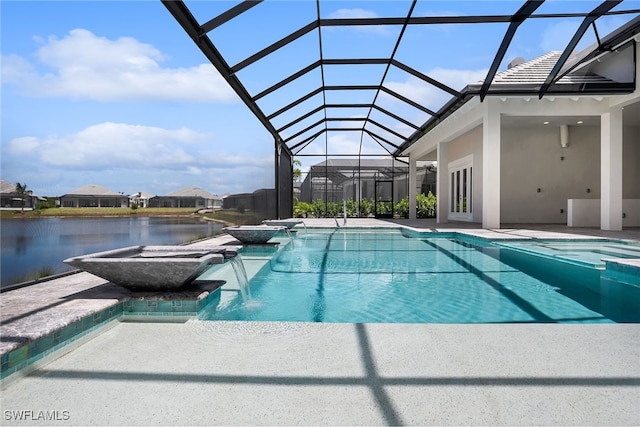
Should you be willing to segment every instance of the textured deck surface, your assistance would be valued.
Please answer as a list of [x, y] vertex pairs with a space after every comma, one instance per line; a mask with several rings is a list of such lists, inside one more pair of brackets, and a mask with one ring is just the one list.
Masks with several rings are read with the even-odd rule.
[[[64, 424], [85, 425], [538, 425], [640, 425], [640, 325], [475, 325], [357, 324], [243, 322], [192, 322], [177, 324], [120, 323], [65, 356], [2, 391], [2, 411], [56, 411], [69, 417]], [[4, 417], [3, 425], [16, 423]]]

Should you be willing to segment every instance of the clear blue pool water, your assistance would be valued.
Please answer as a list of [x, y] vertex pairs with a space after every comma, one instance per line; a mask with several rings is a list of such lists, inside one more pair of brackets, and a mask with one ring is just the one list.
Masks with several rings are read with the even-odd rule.
[[243, 299], [231, 270], [205, 273], [217, 278], [226, 275], [227, 284], [221, 288], [219, 297], [200, 316], [205, 320], [296, 321], [366, 323], [513, 323], [522, 322], [553, 323], [640, 322], [640, 286], [601, 277], [601, 269], [532, 255], [530, 250], [525, 251], [445, 234], [427, 238], [407, 237], [397, 230], [379, 231], [328, 229], [298, 232], [292, 241], [282, 237], [279, 246], [247, 249], [241, 256], [250, 278], [248, 285], [251, 297]]
[[520, 250], [557, 259], [563, 261], [600, 269], [605, 268], [605, 259], [640, 259], [640, 246], [621, 242], [604, 240], [585, 241], [585, 240], [565, 242], [561, 241], [535, 241], [513, 242], [499, 242], [494, 244], [498, 246]]

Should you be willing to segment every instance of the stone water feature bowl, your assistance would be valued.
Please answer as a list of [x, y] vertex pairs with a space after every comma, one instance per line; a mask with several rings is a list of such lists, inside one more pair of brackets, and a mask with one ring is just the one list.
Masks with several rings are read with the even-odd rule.
[[246, 225], [244, 226], [235, 226], [222, 228], [224, 231], [239, 241], [244, 244], [265, 244], [279, 232], [286, 229], [287, 227], [280, 225], [281, 226], [258, 225]]
[[289, 229], [291, 229], [297, 225], [302, 224], [303, 224], [303, 220], [289, 219], [284, 219], [282, 220], [265, 220], [264, 219], [263, 224], [270, 226], [284, 226], [288, 228]]
[[200, 249], [190, 248], [183, 246], [133, 246], [69, 258], [62, 262], [90, 273], [126, 288], [139, 291], [175, 290], [193, 281], [207, 269], [213, 265], [222, 264], [228, 259], [236, 256], [235, 252], [223, 247]]

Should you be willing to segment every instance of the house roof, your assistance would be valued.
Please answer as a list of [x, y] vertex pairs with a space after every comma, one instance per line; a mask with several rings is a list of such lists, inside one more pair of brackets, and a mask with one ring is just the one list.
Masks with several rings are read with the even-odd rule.
[[[506, 70], [495, 75], [491, 85], [532, 85], [538, 87], [543, 84], [560, 57], [562, 52], [556, 51], [552, 51], [533, 59], [514, 66]], [[564, 76], [555, 83], [558, 84], [585, 84], [597, 82], [601, 83], [614, 82], [610, 79], [592, 72], [584, 73], [575, 72]], [[481, 85], [482, 81], [477, 83]]]
[[138, 194], [140, 194], [140, 198], [147, 199], [151, 199], [149, 198], [155, 197], [155, 195], [147, 192], [141, 191], [142, 192], [138, 192], [131, 195], [128, 197], [138, 197]]
[[200, 197], [206, 199], [214, 199], [218, 198], [218, 197], [198, 187], [185, 187], [173, 192], [166, 195], [166, 197]]
[[[0, 180], [0, 194], [10, 194], [15, 193], [16, 185], [15, 183], [10, 182], [2, 180]], [[46, 200], [46, 199], [32, 192], [30, 197], [35, 197], [39, 199], [40, 200]]]
[[74, 190], [69, 193], [65, 194], [65, 196], [120, 196], [125, 197], [123, 194], [113, 191], [102, 186], [96, 185], [87, 185]]
[[1, 180], [0, 183], [0, 193], [5, 194], [7, 194], [15, 192], [15, 187], [16, 187], [15, 183], [12, 183], [7, 181]]

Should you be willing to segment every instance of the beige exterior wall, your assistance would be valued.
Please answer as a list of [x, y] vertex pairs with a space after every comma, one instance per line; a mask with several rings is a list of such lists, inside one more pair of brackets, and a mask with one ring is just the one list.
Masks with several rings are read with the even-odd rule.
[[[600, 126], [569, 126], [569, 147], [563, 148], [560, 144], [560, 129], [556, 126], [530, 126], [526, 127], [502, 127], [501, 160], [501, 223], [567, 223], [567, 199], [600, 199], [601, 192], [600, 167]], [[470, 154], [474, 155], [473, 172], [473, 222], [482, 222], [482, 127], [479, 126], [448, 143], [448, 162], [453, 162]], [[640, 199], [640, 127], [624, 127], [623, 199]]]
[[600, 197], [600, 138], [599, 127], [569, 126], [569, 146], [563, 149], [560, 144], [560, 131], [558, 126], [534, 126], [502, 129], [501, 166], [501, 222], [506, 223], [567, 223], [567, 199], [573, 198], [586, 199]]
[[623, 131], [623, 199], [640, 199], [640, 127], [624, 126]]
[[[501, 168], [501, 223], [567, 223], [567, 199], [600, 199], [600, 129], [596, 126], [570, 126], [569, 131], [569, 146], [565, 148], [560, 147], [560, 132], [557, 126], [502, 127]], [[473, 222], [482, 222], [482, 127], [479, 126], [448, 143], [448, 161], [452, 162], [470, 154], [474, 155], [473, 170]], [[623, 198], [628, 199], [640, 199], [640, 128], [627, 126], [624, 130]]]
[[[501, 187], [501, 222], [506, 223], [567, 223], [567, 199], [599, 199], [601, 195], [600, 166], [600, 129], [596, 126], [570, 126], [569, 146], [565, 148], [560, 147], [558, 127], [502, 128]], [[640, 130], [636, 127], [625, 127], [623, 138], [623, 199], [640, 199]]]
[[[473, 186], [472, 190], [473, 204], [473, 222], [482, 222], [482, 126], [478, 126], [470, 131], [455, 139], [448, 143], [448, 162], [450, 163], [467, 156], [473, 153]], [[449, 179], [449, 173], [447, 173], [447, 179]]]
[[[567, 199], [601, 199], [601, 133], [599, 124], [583, 125], [573, 125], [569, 127], [569, 145], [563, 148], [560, 144], [560, 128], [556, 125], [545, 126], [532, 123], [531, 116], [523, 116], [520, 120], [516, 117], [505, 119], [501, 127], [500, 222], [504, 224], [515, 223], [536, 223], [567, 224]], [[471, 154], [473, 154], [473, 222], [482, 223], [482, 189], [483, 185], [482, 142], [482, 124], [446, 142], [446, 164], [438, 165], [448, 188], [449, 175], [447, 165]], [[628, 124], [633, 121], [627, 112], [623, 132], [622, 197], [626, 200], [640, 199], [640, 126]], [[599, 112], [590, 110], [582, 116], [591, 116], [599, 122]], [[551, 111], [549, 115], [558, 115], [558, 111]], [[567, 107], [576, 107], [571, 102]], [[439, 198], [443, 200], [444, 193]]]

